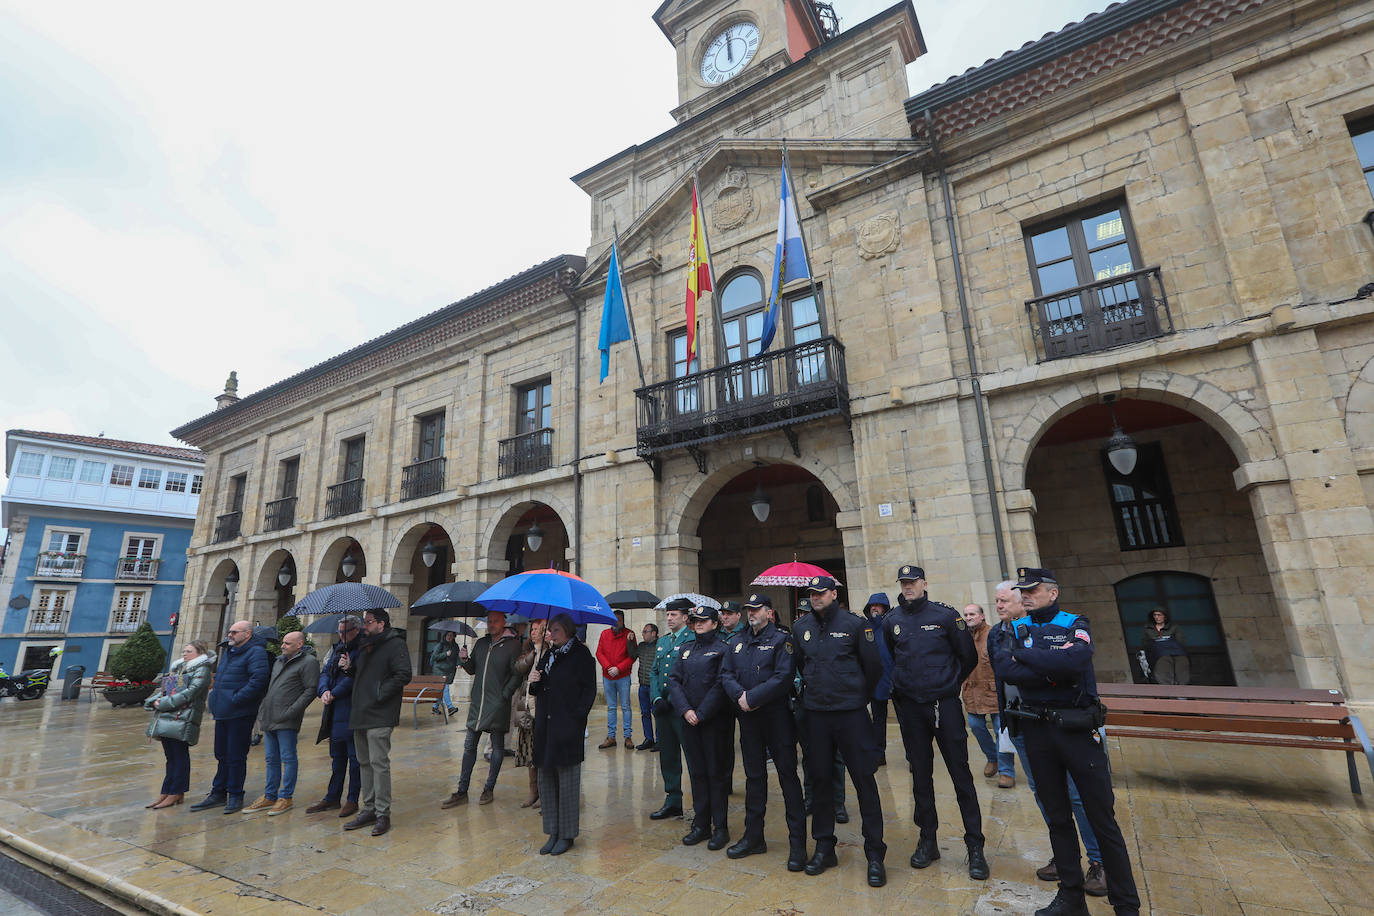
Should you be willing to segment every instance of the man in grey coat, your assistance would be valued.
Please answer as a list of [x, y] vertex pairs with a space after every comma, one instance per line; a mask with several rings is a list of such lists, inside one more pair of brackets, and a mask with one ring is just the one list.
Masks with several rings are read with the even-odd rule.
[[356, 830], [371, 823], [373, 836], [383, 835], [390, 830], [391, 784], [389, 756], [393, 729], [398, 725], [404, 687], [411, 681], [412, 671], [404, 633], [391, 627], [387, 610], [367, 610], [363, 618], [363, 635], [355, 653], [341, 656], [337, 665], [345, 672], [351, 671], [353, 679], [352, 704], [349, 723], [354, 732], [356, 754], [360, 767], [362, 786], [362, 810], [343, 826], [345, 830]]
[[281, 642], [281, 654], [272, 670], [267, 691], [260, 707], [259, 718], [265, 738], [265, 754], [266, 776], [264, 794], [243, 811], [254, 812], [266, 809], [269, 815], [279, 815], [291, 809], [297, 775], [297, 740], [306, 709], [315, 698], [320, 666], [313, 647], [306, 645], [303, 632], [286, 633]]

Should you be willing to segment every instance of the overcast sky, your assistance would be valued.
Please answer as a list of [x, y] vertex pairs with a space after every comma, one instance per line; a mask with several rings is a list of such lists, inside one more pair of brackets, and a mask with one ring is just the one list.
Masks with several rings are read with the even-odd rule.
[[[231, 368], [244, 395], [559, 253], [583, 254], [588, 240], [588, 201], [569, 176], [671, 126], [676, 87], [674, 52], [650, 18], [658, 0], [511, 3], [191, 2], [0, 0], [0, 421], [4, 428], [31, 428], [170, 443], [169, 429], [209, 411]], [[969, 0], [915, 5], [929, 51], [907, 71], [912, 94], [1104, 7], [1106, 0]], [[891, 5], [889, 0], [834, 0], [844, 29]]]

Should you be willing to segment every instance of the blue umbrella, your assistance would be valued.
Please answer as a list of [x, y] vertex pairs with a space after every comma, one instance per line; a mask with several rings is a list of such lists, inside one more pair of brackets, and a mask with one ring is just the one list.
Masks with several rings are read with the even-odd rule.
[[478, 597], [479, 602], [490, 611], [522, 614], [532, 619], [548, 619], [560, 613], [568, 613], [576, 624], [598, 623], [615, 624], [617, 620], [605, 599], [594, 587], [577, 576], [559, 570], [545, 569], [514, 575], [493, 585]]
[[402, 603], [389, 592], [379, 587], [362, 583], [346, 582], [323, 587], [308, 594], [292, 608], [290, 613], [296, 615], [312, 615], [336, 613], [360, 613], [367, 610], [400, 607]]
[[321, 617], [309, 623], [302, 628], [304, 633], [311, 634], [319, 634], [332, 633], [336, 632], [338, 623], [344, 615], [341, 613], [335, 613]]

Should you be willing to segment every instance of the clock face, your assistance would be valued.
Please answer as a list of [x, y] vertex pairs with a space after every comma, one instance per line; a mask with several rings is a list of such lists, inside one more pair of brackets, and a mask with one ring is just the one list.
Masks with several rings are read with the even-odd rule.
[[760, 37], [758, 27], [751, 22], [739, 22], [722, 30], [710, 41], [702, 58], [700, 70], [702, 79], [709, 85], [720, 84], [740, 73], [752, 58], [758, 46]]

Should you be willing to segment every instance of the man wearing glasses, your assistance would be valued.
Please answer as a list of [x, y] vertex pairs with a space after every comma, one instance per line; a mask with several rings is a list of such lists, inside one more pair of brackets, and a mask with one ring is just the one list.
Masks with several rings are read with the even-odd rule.
[[247, 621], [238, 621], [231, 625], [226, 638], [220, 645], [221, 650], [213, 686], [208, 697], [208, 707], [215, 720], [214, 749], [217, 765], [211, 791], [202, 801], [191, 806], [191, 810], [204, 810], [223, 805], [226, 815], [243, 809], [247, 759], [253, 727], [259, 706], [268, 686], [270, 663], [262, 640], [253, 636], [253, 625]]
[[[349, 817], [357, 813], [361, 787], [360, 768], [353, 735], [349, 722], [353, 703], [353, 676], [339, 665], [344, 657], [355, 658], [361, 632], [362, 619], [355, 615], [347, 615], [340, 619], [337, 627], [338, 639], [320, 674], [317, 692], [324, 706], [317, 742], [328, 739], [332, 768], [331, 777], [324, 797], [307, 808], [307, 813], [318, 813], [326, 810], [339, 809], [339, 817]], [[342, 803], [345, 777], [348, 783], [347, 801]]]
[[403, 633], [391, 627], [388, 611], [377, 609], [365, 611], [361, 636], [356, 652], [344, 654], [339, 661], [340, 668], [353, 677], [353, 702], [348, 722], [354, 733], [355, 751], [360, 766], [362, 807], [354, 818], [344, 825], [344, 830], [356, 830], [372, 824], [371, 836], [381, 836], [390, 830], [391, 782], [389, 754], [393, 729], [398, 725], [404, 686], [410, 682], [412, 675], [408, 650]]

